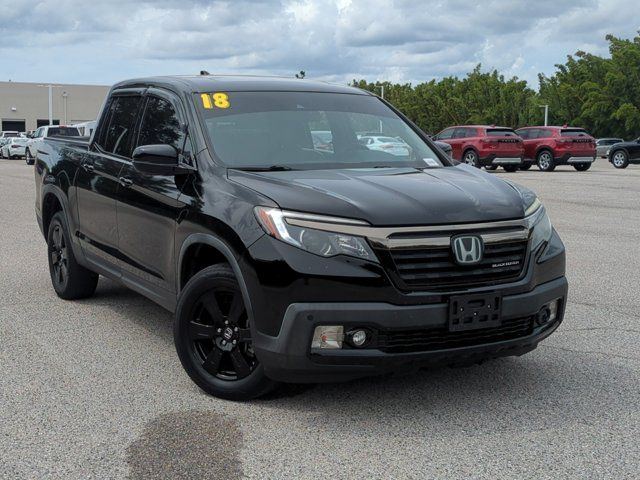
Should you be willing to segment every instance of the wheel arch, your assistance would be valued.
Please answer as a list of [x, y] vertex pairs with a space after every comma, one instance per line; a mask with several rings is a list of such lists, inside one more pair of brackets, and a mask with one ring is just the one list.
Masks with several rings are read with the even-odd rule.
[[555, 157], [553, 151], [553, 150], [550, 146], [546, 145], [542, 145], [537, 147], [534, 160], [536, 161], [538, 160], [538, 156], [544, 151], [546, 151], [550, 153], [555, 160]]
[[[180, 248], [177, 267], [177, 282], [178, 292], [181, 292], [188, 280], [198, 271], [213, 264], [220, 263], [226, 263], [230, 265], [236, 277], [242, 293], [249, 317], [253, 321], [254, 318], [251, 300], [245, 280], [237, 258], [236, 252], [224, 240], [210, 233], [193, 233], [184, 240]], [[213, 263], [207, 264], [195, 272], [190, 271], [190, 262], [195, 258], [201, 258], [203, 251], [206, 259], [220, 260]]]
[[42, 193], [42, 203], [41, 207], [42, 217], [42, 226], [43, 234], [46, 238], [50, 222], [52, 218], [58, 211], [62, 211], [67, 219], [68, 224], [69, 222], [69, 211], [65, 196], [53, 185], [44, 185]]

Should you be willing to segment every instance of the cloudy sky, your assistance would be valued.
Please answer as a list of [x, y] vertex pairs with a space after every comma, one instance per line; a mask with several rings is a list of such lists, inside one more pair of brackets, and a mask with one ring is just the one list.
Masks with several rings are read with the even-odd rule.
[[599, 54], [607, 54], [606, 33], [631, 38], [640, 27], [637, 0], [438, 0], [244, 0], [222, 1], [175, 0], [142, 1], [138, 0], [0, 0], [0, 80], [43, 82], [110, 84], [121, 79], [145, 75], [198, 73], [201, 69], [221, 73], [258, 73], [290, 75], [303, 68], [310, 77], [342, 82], [363, 78], [373, 81], [380, 79], [414, 83], [449, 75], [463, 75], [478, 64], [529, 80], [537, 88], [537, 72], [552, 73], [554, 64], [564, 62], [566, 55], [580, 49]]

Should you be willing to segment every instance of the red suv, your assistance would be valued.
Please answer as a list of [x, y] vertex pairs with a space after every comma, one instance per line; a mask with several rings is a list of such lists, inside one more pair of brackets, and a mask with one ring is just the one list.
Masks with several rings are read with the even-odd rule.
[[587, 171], [596, 158], [596, 143], [594, 138], [587, 133], [584, 129], [565, 126], [560, 127], [554, 126], [541, 126], [537, 127], [525, 127], [517, 130], [516, 133], [521, 136], [524, 142], [526, 161], [535, 161], [541, 171], [553, 171], [557, 165], [572, 165], [577, 171]]
[[527, 169], [531, 166], [523, 163], [524, 151], [522, 139], [512, 129], [504, 127], [473, 125], [455, 126], [444, 129], [432, 139], [445, 142], [451, 145], [453, 158], [479, 168], [483, 166], [489, 170], [494, 170], [501, 165], [506, 171], [515, 171], [519, 168]]

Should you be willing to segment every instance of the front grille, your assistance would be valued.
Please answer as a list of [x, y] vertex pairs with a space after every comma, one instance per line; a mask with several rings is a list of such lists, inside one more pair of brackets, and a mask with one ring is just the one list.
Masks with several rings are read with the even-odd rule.
[[519, 240], [509, 242], [490, 244], [485, 244], [483, 258], [480, 263], [469, 266], [458, 265], [454, 260], [451, 246], [414, 249], [391, 249], [390, 253], [399, 279], [407, 288], [437, 289], [461, 286], [495, 284], [518, 278], [521, 274], [526, 262], [528, 242]]
[[520, 338], [531, 334], [533, 330], [533, 317], [524, 317], [526, 318], [505, 319], [500, 326], [478, 330], [450, 332], [447, 326], [415, 330], [394, 330], [378, 331], [377, 345], [380, 350], [389, 353], [404, 353], [439, 350], [473, 346]]

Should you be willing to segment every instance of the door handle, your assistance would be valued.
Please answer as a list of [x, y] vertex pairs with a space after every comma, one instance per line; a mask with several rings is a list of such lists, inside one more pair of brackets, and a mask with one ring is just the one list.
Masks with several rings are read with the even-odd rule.
[[119, 180], [119, 182], [121, 186], [126, 188], [131, 186], [133, 185], [133, 181], [131, 179], [124, 177], [120, 177]]
[[86, 162], [82, 164], [82, 166], [86, 171], [90, 172], [94, 172], [94, 165], [91, 163]]

